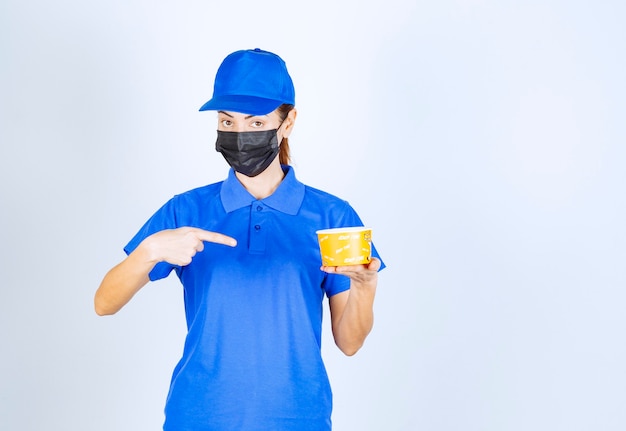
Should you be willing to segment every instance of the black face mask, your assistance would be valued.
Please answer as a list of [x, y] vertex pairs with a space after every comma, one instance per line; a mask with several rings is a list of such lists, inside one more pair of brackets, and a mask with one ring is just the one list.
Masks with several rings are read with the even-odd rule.
[[280, 150], [277, 134], [277, 129], [272, 130], [248, 132], [231, 132], [217, 131], [216, 151], [220, 152], [232, 168], [236, 171], [250, 177], [257, 176], [267, 168], [278, 154]]

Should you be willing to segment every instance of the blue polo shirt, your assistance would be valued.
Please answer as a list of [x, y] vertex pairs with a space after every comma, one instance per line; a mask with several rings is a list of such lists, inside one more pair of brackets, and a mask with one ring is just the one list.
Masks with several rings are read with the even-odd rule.
[[174, 269], [182, 283], [188, 332], [182, 357], [174, 370], [166, 405], [164, 430], [189, 431], [227, 430], [248, 431], [319, 431], [331, 429], [332, 393], [320, 352], [323, 298], [349, 289], [349, 279], [344, 276], [327, 274], [320, 270], [321, 260], [315, 231], [319, 229], [363, 225], [358, 215], [347, 202], [322, 191], [307, 186], [298, 181], [291, 167], [284, 166], [285, 177], [275, 192], [265, 199], [256, 200], [239, 182], [232, 169], [225, 181], [198, 188], [174, 197], [154, 214], [124, 249], [129, 254], [148, 236], [161, 230], [189, 226], [222, 233], [235, 238], [239, 242], [235, 248], [207, 242], [203, 251], [197, 254], [189, 265], [182, 267], [163, 262], [156, 265], [150, 273], [150, 280], [162, 279]]

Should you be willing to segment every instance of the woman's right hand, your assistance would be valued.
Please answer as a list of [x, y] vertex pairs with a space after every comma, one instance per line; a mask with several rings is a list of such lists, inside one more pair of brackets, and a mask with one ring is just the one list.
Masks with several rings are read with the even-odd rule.
[[201, 252], [204, 248], [204, 241], [221, 244], [233, 247], [237, 245], [237, 241], [233, 238], [222, 234], [192, 227], [182, 227], [178, 228], [160, 231], [146, 238], [142, 244], [148, 252], [149, 259], [154, 262], [167, 262], [173, 265], [185, 266], [191, 263], [192, 259], [197, 252]]
[[166, 261], [174, 265], [184, 266], [189, 264], [196, 253], [204, 249], [204, 240], [234, 247], [237, 243], [235, 239], [222, 234], [191, 227], [183, 227], [175, 229], [160, 231], [144, 239], [140, 245], [121, 262], [110, 270], [105, 276], [96, 293], [94, 300], [95, 309], [97, 314], [102, 315], [114, 314], [122, 308], [134, 295], [138, 291], [149, 282], [149, 273], [158, 262]]

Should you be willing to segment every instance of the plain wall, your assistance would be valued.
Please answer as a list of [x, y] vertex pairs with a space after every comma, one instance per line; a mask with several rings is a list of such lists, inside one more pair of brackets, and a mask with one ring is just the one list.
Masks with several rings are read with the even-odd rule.
[[115, 317], [97, 317], [93, 310], [93, 295], [106, 271], [125, 257], [121, 248], [159, 206], [176, 193], [224, 179], [228, 166], [214, 150], [216, 115], [197, 110], [211, 96], [214, 74], [221, 60], [233, 50], [258, 47], [278, 53], [287, 63], [296, 86], [299, 115], [291, 143], [297, 176], [304, 182], [347, 199], [374, 230], [374, 240], [388, 267], [380, 274], [375, 327], [360, 353], [346, 358], [334, 346], [326, 323], [323, 350], [335, 397], [335, 430], [410, 431], [624, 430], [626, 426], [625, 317], [626, 258], [625, 7], [623, 2], [452, 0], [426, 1], [206, 2], [3, 0], [0, 4], [0, 338], [0, 430], [159, 430], [171, 372], [181, 353], [185, 329], [181, 288], [175, 276], [146, 287]]

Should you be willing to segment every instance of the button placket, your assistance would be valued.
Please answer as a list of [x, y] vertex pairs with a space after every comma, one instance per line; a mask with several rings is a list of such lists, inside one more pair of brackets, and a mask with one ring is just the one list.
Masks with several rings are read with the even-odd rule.
[[251, 208], [250, 221], [250, 238], [249, 251], [252, 253], [264, 253], [266, 246], [266, 233], [267, 229], [264, 228], [267, 223], [266, 219], [267, 215], [267, 208], [259, 202], [254, 202]]

